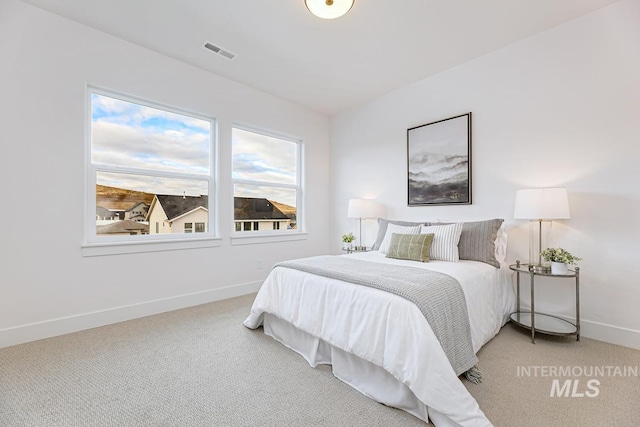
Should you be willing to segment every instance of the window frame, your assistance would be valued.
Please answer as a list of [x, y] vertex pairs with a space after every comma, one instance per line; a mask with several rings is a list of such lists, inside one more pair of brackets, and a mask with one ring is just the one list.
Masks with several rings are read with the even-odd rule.
[[307, 233], [305, 224], [304, 201], [304, 158], [305, 144], [303, 139], [298, 137], [279, 132], [233, 122], [231, 128], [232, 139], [234, 129], [245, 131], [297, 144], [296, 157], [296, 184], [288, 184], [233, 178], [233, 139], [231, 143], [231, 201], [235, 198], [235, 184], [265, 187], [292, 189], [296, 191], [296, 229], [251, 231], [250, 233], [235, 231], [233, 224], [235, 220], [234, 206], [231, 206], [231, 216], [232, 220], [231, 233], [231, 241], [232, 245], [283, 241], [300, 240], [306, 239]]
[[[170, 250], [221, 246], [221, 239], [218, 232], [218, 205], [218, 158], [219, 124], [216, 118], [135, 96], [125, 94], [112, 90], [88, 84], [85, 88], [85, 163], [84, 232], [82, 248], [83, 256], [94, 256]], [[92, 94], [108, 97], [147, 107], [182, 115], [209, 122], [209, 173], [188, 173], [99, 164], [92, 161]], [[106, 173], [116, 173], [174, 179], [182, 179], [207, 182], [208, 192], [208, 205], [207, 220], [209, 224], [208, 230], [203, 233], [160, 234], [156, 235], [149, 234], [133, 236], [97, 236], [96, 231], [96, 175], [101, 172]], [[150, 228], [156, 225], [149, 223]]]

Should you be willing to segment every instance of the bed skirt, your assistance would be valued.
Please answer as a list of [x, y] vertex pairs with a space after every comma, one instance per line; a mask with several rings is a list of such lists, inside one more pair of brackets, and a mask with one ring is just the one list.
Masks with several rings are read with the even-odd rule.
[[290, 349], [303, 356], [312, 367], [322, 364], [331, 365], [334, 376], [370, 398], [388, 406], [403, 410], [426, 422], [431, 418], [432, 422], [440, 427], [457, 426], [449, 418], [428, 407], [416, 397], [414, 393], [404, 384], [399, 381], [383, 368], [352, 354], [335, 347], [323, 340], [300, 330], [288, 322], [268, 313], [264, 313], [264, 333], [272, 337]]

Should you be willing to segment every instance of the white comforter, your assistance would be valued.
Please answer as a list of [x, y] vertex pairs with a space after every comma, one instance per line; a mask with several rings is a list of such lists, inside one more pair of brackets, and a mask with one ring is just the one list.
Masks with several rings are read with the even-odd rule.
[[[470, 426], [484, 426], [491, 425], [453, 370], [444, 352], [425, 318], [414, 304], [398, 296], [379, 290], [313, 275], [295, 270], [277, 267], [269, 275], [258, 293], [248, 317], [243, 324], [251, 329], [262, 325], [264, 313], [272, 314], [309, 334], [319, 338], [340, 349], [354, 354], [384, 369], [409, 388], [441, 421], [435, 425]], [[446, 262], [434, 261], [422, 263], [389, 259], [376, 251], [346, 255], [369, 261], [398, 264], [437, 271], [453, 276], [460, 282], [466, 297], [470, 321], [473, 348], [476, 352], [497, 333], [514, 309], [514, 298], [506, 266], [500, 269], [475, 261]]]

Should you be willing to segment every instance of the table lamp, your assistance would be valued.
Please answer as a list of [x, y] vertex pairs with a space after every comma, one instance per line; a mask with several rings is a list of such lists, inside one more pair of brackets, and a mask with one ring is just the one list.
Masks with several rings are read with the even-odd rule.
[[567, 192], [566, 188], [538, 188], [534, 189], [529, 189], [517, 190], [514, 213], [514, 219], [530, 219], [529, 250], [529, 268], [534, 271], [539, 272], [546, 272], [550, 271], [550, 264], [543, 260], [541, 253], [547, 247], [551, 231], [552, 219], [570, 219], [570, 213]]
[[362, 219], [375, 218], [379, 216], [382, 210], [382, 205], [369, 199], [350, 199], [348, 202], [348, 208], [347, 217], [358, 219], [359, 223], [359, 244], [353, 249], [357, 251], [366, 249], [362, 241]]

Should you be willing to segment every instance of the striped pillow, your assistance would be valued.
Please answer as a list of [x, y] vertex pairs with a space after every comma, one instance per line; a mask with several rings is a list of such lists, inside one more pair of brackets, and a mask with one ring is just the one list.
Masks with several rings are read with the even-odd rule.
[[393, 233], [391, 239], [390, 246], [386, 256], [388, 258], [425, 262], [429, 261], [430, 248], [435, 234], [420, 234], [416, 235], [408, 234], [399, 234]]
[[459, 260], [459, 256], [458, 245], [462, 231], [463, 225], [462, 223], [458, 223], [454, 224], [446, 225], [421, 226], [421, 234], [435, 234], [430, 251], [430, 259], [435, 260], [458, 262]]
[[[464, 222], [460, 239], [458, 246], [459, 255], [459, 259], [464, 260], [473, 260], [483, 262], [498, 268], [500, 267], [500, 263], [504, 261], [506, 254], [507, 236], [503, 229], [504, 219], [492, 219], [490, 220], [471, 222]], [[437, 224], [431, 223], [430, 225], [449, 225], [446, 223], [441, 223]]]

